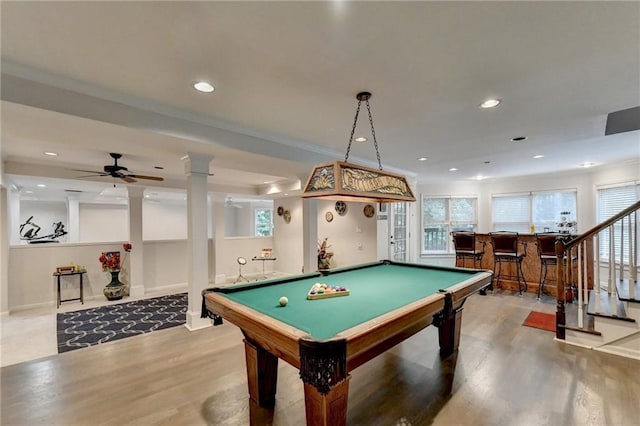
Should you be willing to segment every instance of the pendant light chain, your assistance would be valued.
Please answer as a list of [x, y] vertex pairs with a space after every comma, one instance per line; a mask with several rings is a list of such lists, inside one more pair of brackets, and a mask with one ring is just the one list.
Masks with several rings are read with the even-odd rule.
[[347, 162], [349, 156], [352, 143], [356, 127], [361, 105], [362, 100], [365, 100], [366, 102], [371, 130], [379, 168], [379, 170], [383, 170], [382, 164], [375, 132], [369, 101], [370, 93], [363, 92], [363, 93], [358, 94], [358, 103], [354, 120], [345, 157], [345, 162]]
[[357, 124], [358, 117], [360, 112], [361, 100], [358, 100], [358, 103], [356, 112], [350, 136], [348, 146], [345, 157], [345, 162], [347, 162], [349, 156], [353, 138]]
[[371, 124], [371, 130], [374, 142], [374, 145], [378, 162], [379, 166], [379, 170], [383, 170], [382, 164], [381, 163], [381, 159], [378, 147], [373, 121], [370, 106], [369, 101], [370, 100], [366, 99], [366, 104], [369, 116], [370, 126]]

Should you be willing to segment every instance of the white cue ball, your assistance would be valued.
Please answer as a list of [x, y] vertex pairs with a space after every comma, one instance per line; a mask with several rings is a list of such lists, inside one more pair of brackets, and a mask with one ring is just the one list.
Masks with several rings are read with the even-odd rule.
[[282, 306], [286, 306], [288, 302], [288, 298], [283, 296], [279, 300], [279, 304]]

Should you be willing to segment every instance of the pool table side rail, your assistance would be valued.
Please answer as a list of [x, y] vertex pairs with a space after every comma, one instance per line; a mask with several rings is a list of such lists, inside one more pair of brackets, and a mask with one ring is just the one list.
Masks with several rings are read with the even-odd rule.
[[454, 305], [459, 301], [464, 299], [490, 285], [492, 281], [493, 275], [492, 271], [476, 270], [476, 273], [472, 277], [446, 288], [445, 291], [452, 295]]
[[347, 339], [347, 370], [351, 371], [382, 353], [433, 323], [434, 317], [445, 309], [445, 293], [436, 293], [357, 325], [337, 334], [336, 338]]
[[240, 328], [247, 338], [263, 347], [264, 349], [295, 367], [300, 369], [299, 348], [299, 340], [309, 334], [288, 324], [287, 324], [214, 292], [203, 293], [208, 311], [215, 313]]

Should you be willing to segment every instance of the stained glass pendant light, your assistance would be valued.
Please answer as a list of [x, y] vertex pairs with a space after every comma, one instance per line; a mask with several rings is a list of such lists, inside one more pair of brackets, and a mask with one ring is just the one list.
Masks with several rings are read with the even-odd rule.
[[[335, 200], [384, 203], [397, 202], [414, 202], [415, 198], [408, 184], [405, 176], [398, 174], [384, 171], [381, 162], [369, 101], [372, 96], [370, 92], [360, 92], [357, 96], [358, 104], [346, 154], [344, 161], [337, 161], [315, 165], [303, 191], [302, 197]], [[356, 127], [362, 101], [366, 103], [379, 169], [375, 169], [348, 162], [349, 155]]]

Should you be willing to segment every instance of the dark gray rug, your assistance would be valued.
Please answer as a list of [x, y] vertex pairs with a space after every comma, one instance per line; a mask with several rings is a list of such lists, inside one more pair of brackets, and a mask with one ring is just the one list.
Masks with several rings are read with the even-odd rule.
[[177, 294], [84, 310], [57, 314], [57, 331], [58, 353], [70, 351], [132, 336], [139, 335], [184, 324], [186, 320], [186, 313], [188, 304], [187, 293]]

